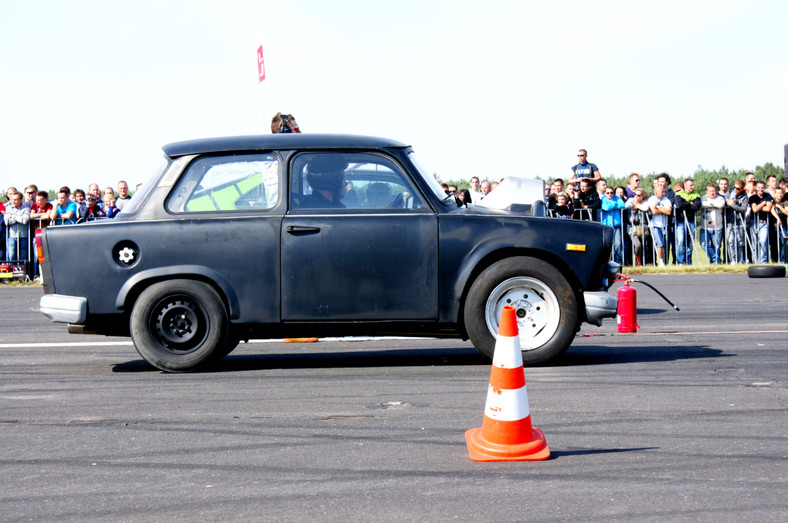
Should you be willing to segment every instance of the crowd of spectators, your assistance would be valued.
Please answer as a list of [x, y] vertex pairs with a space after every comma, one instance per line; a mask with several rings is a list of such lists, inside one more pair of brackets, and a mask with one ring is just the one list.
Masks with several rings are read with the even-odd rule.
[[[545, 194], [547, 213], [554, 218], [599, 221], [614, 228], [614, 242], [611, 259], [624, 265], [689, 265], [699, 262], [719, 264], [786, 262], [788, 247], [788, 178], [769, 175], [759, 182], [751, 171], [742, 179], [732, 180], [722, 177], [704, 187], [696, 187], [694, 179], [690, 177], [673, 182], [667, 172], [656, 175], [650, 188], [641, 186], [641, 176], [637, 173], [630, 174], [626, 186], [608, 186], [597, 165], [588, 161], [588, 152], [582, 148], [578, 153], [578, 163], [571, 168], [573, 174], [566, 180], [557, 177], [547, 184]], [[480, 202], [497, 184], [472, 177], [468, 189], [460, 189], [455, 185], [442, 184], [447, 193], [454, 196], [458, 206], [468, 206]]]
[[754, 173], [747, 173], [744, 179], [731, 181], [724, 177], [702, 188], [697, 188], [692, 178], [676, 181], [672, 186], [670, 176], [666, 172], [657, 176], [650, 191], [640, 185], [640, 174], [631, 173], [627, 186], [610, 187], [602, 177], [594, 182], [587, 169], [584, 175], [568, 180], [566, 186], [563, 179], [554, 179], [546, 189], [546, 203], [549, 215], [559, 218], [600, 221], [615, 228], [613, 260], [626, 265], [665, 264], [690, 265], [699, 259], [711, 263], [750, 263], [785, 262], [788, 245], [788, 179], [769, 175], [764, 182], [756, 180]]
[[124, 180], [117, 183], [117, 193], [113, 187], [106, 187], [102, 193], [97, 183], [90, 184], [87, 193], [81, 189], [71, 190], [66, 185], [60, 188], [55, 199], [51, 201], [48, 191], [41, 190], [34, 184], [28, 185], [22, 193], [15, 187], [9, 187], [5, 192], [6, 202], [0, 201], [0, 211], [4, 219], [0, 222], [0, 261], [17, 262], [27, 262], [34, 273], [38, 274], [37, 261], [33, 255], [31, 244], [37, 230], [52, 225], [68, 225], [90, 220], [112, 218], [118, 214], [131, 198], [128, 185]]

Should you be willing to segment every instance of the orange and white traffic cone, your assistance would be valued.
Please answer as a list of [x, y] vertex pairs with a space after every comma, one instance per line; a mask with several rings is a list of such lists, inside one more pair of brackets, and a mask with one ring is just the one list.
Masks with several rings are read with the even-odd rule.
[[470, 458], [477, 462], [498, 461], [546, 460], [551, 455], [543, 433], [539, 428], [532, 427], [525, 380], [522, 356], [514, 307], [506, 306], [503, 309], [496, 343], [482, 427], [467, 430], [465, 434]]

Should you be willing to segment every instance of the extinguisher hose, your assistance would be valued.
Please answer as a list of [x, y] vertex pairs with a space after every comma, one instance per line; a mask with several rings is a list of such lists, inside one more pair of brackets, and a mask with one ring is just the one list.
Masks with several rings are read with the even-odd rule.
[[644, 281], [640, 280], [632, 279], [630, 277], [629, 281], [643, 284], [650, 288], [660, 296], [677, 311], [680, 311], [679, 307], [674, 304], [668, 298], [652, 285]]

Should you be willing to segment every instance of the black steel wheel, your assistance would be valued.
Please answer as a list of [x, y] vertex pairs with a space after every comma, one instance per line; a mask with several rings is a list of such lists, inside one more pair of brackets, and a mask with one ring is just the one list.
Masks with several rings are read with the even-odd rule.
[[504, 259], [491, 265], [479, 275], [470, 288], [464, 307], [464, 319], [466, 331], [477, 350], [491, 358], [494, 353], [500, 315], [504, 306], [509, 305], [515, 308], [521, 348], [525, 365], [543, 363], [564, 352], [572, 342], [578, 326], [578, 308], [576, 296], [565, 277], [554, 267], [542, 260], [524, 256]]
[[190, 280], [173, 280], [153, 284], [141, 293], [132, 310], [130, 325], [132, 339], [137, 350], [144, 359], [159, 369], [172, 372], [177, 372], [194, 370], [214, 359], [220, 358], [227, 353], [229, 319], [225, 305], [219, 294], [206, 283]]

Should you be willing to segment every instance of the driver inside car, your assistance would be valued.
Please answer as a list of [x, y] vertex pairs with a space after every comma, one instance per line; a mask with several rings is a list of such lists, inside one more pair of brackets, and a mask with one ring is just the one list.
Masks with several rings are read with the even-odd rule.
[[317, 156], [306, 165], [306, 179], [312, 191], [310, 195], [305, 196], [301, 201], [300, 208], [346, 208], [340, 200], [346, 195], [347, 185], [345, 181], [345, 170], [347, 166], [347, 162], [343, 156], [332, 154], [326, 154]]

